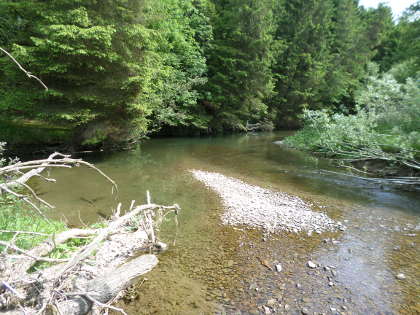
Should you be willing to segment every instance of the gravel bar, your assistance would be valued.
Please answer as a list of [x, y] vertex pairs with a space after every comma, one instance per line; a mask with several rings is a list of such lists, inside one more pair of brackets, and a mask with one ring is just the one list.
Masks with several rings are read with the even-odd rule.
[[222, 200], [225, 207], [225, 211], [222, 217], [223, 224], [234, 225], [244, 225], [252, 227], [259, 228], [271, 233], [285, 231], [297, 233], [302, 232], [310, 233], [315, 232], [319, 233], [329, 231], [343, 230], [344, 228], [342, 224], [333, 220], [323, 213], [312, 211], [309, 205], [299, 198], [285, 193], [278, 192], [247, 184], [237, 179], [225, 176], [221, 174], [197, 170], [190, 170], [194, 177], [218, 193]]

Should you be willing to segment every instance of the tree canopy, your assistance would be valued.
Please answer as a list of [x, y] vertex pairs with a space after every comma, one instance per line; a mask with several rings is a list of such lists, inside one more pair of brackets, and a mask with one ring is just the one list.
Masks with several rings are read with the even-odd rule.
[[[377, 9], [364, 9], [354, 0], [135, 0], [47, 0], [4, 1], [0, 2], [0, 46], [7, 50], [27, 69], [41, 78], [50, 88], [46, 92], [29, 79], [4, 55], [0, 55], [0, 129], [11, 124], [18, 128], [31, 124], [58, 126], [68, 131], [71, 141], [77, 145], [96, 145], [135, 141], [147, 135], [162, 132], [174, 134], [200, 134], [244, 130], [247, 123], [266, 121], [273, 122], [278, 129], [299, 126], [299, 116], [304, 109], [343, 108], [350, 110], [355, 106], [355, 91], [363, 84], [368, 72], [368, 64], [373, 60], [380, 65], [381, 70], [397, 69], [402, 80], [416, 75], [420, 68], [418, 3], [410, 7], [398, 22], [393, 21], [391, 9], [381, 4]], [[1, 140], [13, 142], [4, 131]]]

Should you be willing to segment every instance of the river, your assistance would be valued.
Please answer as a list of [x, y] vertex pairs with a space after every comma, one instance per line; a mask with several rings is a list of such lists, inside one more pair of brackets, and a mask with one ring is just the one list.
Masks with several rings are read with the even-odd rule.
[[[138, 149], [128, 152], [94, 154], [82, 156], [113, 178], [119, 185], [118, 196], [111, 196], [111, 186], [93, 171], [85, 168], [53, 170], [51, 175], [58, 180], [56, 184], [35, 182], [36, 191], [57, 208], [49, 213], [50, 217], [64, 219], [72, 226], [80, 226], [92, 223], [111, 213], [118, 201], [128, 208], [132, 199], [140, 203], [146, 202], [146, 190], [150, 191], [153, 202], [168, 205], [176, 203], [181, 207], [178, 233], [172, 223], [166, 223], [161, 232], [162, 238], [171, 245], [176, 237], [176, 244], [159, 256], [160, 264], [150, 273], [142, 277], [119, 304], [130, 314], [303, 314], [420, 314], [420, 197], [414, 192], [403, 192], [346, 176], [343, 170], [336, 169], [330, 162], [274, 143], [289, 134], [285, 132], [202, 138], [159, 138], [145, 141]], [[190, 169], [218, 172], [263, 187], [295, 195], [312, 204], [314, 208], [347, 225], [346, 231], [310, 235], [287, 233], [265, 235], [259, 231], [223, 226], [220, 220], [223, 208], [219, 197], [191, 176]], [[271, 270], [264, 265], [282, 264], [282, 272]], [[311, 269], [306, 265], [309, 260], [319, 263], [321, 267]], [[406, 279], [400, 280], [395, 276], [402, 272]]]

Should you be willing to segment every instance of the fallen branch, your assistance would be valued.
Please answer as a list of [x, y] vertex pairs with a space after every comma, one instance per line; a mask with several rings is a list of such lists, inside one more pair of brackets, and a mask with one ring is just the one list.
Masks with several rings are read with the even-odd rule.
[[[54, 207], [38, 196], [26, 183], [28, 181], [32, 178], [37, 176], [52, 182], [52, 179], [43, 177], [41, 174], [47, 168], [52, 168], [56, 167], [63, 168], [68, 168], [77, 167], [83, 165], [96, 171], [113, 185], [111, 192], [118, 191], [117, 184], [112, 179], [99, 169], [92, 164], [82, 160], [83, 159], [74, 159], [67, 155], [55, 152], [46, 159], [24, 162], [20, 162], [0, 168], [0, 176], [6, 178], [10, 179], [0, 184], [0, 193], [5, 192], [10, 194], [26, 202], [33, 208], [46, 220], [49, 221], [42, 212], [39, 206], [36, 205], [28, 196], [16, 191], [16, 189], [22, 188], [30, 193], [32, 198], [36, 200], [40, 203], [49, 208], [53, 208]], [[26, 170], [30, 170], [25, 173], [21, 172]], [[15, 176], [19, 174], [17, 178]]]
[[[140, 251], [164, 250], [167, 246], [159, 240], [159, 226], [170, 213], [177, 215], [180, 209], [178, 205], [162, 206], [151, 203], [151, 198], [148, 191], [146, 205], [135, 206], [135, 201], [131, 202], [129, 210], [122, 216], [121, 202], [104, 228], [92, 229], [71, 229], [56, 235], [27, 231], [0, 230], [3, 233], [12, 233], [14, 237], [8, 242], [0, 241], [0, 246], [4, 246], [0, 261], [0, 276], [3, 282], [0, 290], [5, 290], [0, 301], [0, 312], [6, 314], [45, 314], [54, 308], [59, 314], [78, 315], [87, 314], [93, 308], [108, 308], [124, 313], [124, 311], [106, 304], [112, 300], [137, 277], [151, 270], [158, 263], [157, 256], [150, 254], [141, 256], [131, 260], [130, 257], [137, 256]], [[113, 184], [113, 191], [117, 189], [116, 183], [101, 171], [89, 163], [55, 152], [46, 159], [19, 163], [0, 168], [0, 176], [19, 174], [18, 177], [0, 184], [0, 189], [24, 200], [40, 210], [31, 200], [30, 197], [47, 206], [52, 206], [38, 197], [33, 189], [25, 183], [34, 176], [42, 176], [41, 172], [50, 167], [71, 167], [85, 165], [96, 170]], [[86, 238], [90, 240], [66, 257], [52, 258], [50, 256], [58, 246], [73, 238]], [[20, 248], [14, 244], [19, 234], [30, 234], [48, 237], [43, 242], [28, 250]], [[25, 188], [31, 194], [28, 196], [14, 190], [20, 187]], [[40, 269], [39, 262], [43, 262], [44, 269]]]

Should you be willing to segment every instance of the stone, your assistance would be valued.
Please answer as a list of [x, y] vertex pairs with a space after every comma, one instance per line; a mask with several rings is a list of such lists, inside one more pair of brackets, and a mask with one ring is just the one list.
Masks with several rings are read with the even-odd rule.
[[261, 307], [263, 308], [264, 314], [272, 314], [271, 309], [269, 307], [265, 306]]
[[267, 301], [267, 305], [270, 306], [274, 306], [276, 304], [276, 300], [274, 299], [270, 299]]
[[314, 262], [310, 261], [308, 261], [307, 264], [308, 267], [313, 269], [316, 268], [317, 268], [317, 266]]
[[310, 315], [309, 310], [307, 308], [303, 308], [301, 311], [302, 314], [305, 315]]
[[277, 264], [276, 263], [275, 268], [277, 272], [281, 272], [282, 270], [282, 265], [281, 264]]
[[399, 274], [398, 273], [396, 277], [398, 280], [402, 280], [406, 279], [406, 278], [405, 274], [401, 273], [400, 273]]

